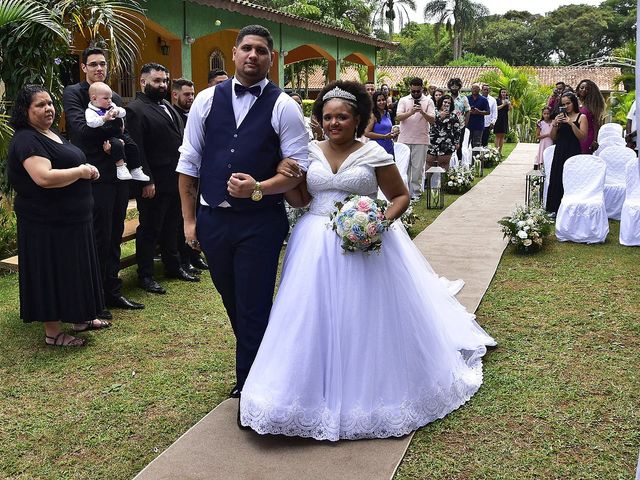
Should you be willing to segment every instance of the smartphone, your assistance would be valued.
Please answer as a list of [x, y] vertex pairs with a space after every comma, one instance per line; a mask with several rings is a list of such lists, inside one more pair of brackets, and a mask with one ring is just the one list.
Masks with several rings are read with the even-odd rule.
[[414, 105], [420, 105], [421, 103], [422, 102], [418, 99], [414, 99]]
[[559, 109], [559, 113], [566, 114], [566, 107], [564, 106], [560, 106]]

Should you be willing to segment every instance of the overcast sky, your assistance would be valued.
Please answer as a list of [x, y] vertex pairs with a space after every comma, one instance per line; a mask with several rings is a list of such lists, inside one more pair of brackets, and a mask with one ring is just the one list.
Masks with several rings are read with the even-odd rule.
[[[472, 0], [476, 3], [482, 3], [489, 9], [491, 14], [502, 14], [509, 10], [526, 10], [531, 13], [542, 14], [555, 10], [558, 6], [572, 4], [580, 4], [599, 5], [603, 0], [531, 0], [527, 1], [519, 0]], [[417, 23], [422, 23], [422, 14], [427, 0], [416, 0], [416, 11], [420, 19]]]

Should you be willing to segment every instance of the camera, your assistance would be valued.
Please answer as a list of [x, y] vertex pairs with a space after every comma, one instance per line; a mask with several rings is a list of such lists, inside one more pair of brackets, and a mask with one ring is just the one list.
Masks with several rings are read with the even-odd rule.
[[565, 106], [560, 106], [559, 109], [559, 113], [564, 114], [566, 114], [566, 110], [567, 111]]

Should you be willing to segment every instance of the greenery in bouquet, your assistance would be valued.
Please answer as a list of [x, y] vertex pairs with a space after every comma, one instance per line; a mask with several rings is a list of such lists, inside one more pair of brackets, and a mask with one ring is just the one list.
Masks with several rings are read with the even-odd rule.
[[416, 199], [411, 201], [408, 207], [401, 217], [401, 221], [404, 226], [407, 230], [411, 228], [420, 218], [415, 212], [414, 209], [415, 204], [420, 200]]
[[459, 194], [464, 193], [472, 187], [474, 179], [473, 171], [469, 167], [460, 165], [461, 166], [452, 167], [446, 172], [443, 185], [445, 192], [450, 193]]
[[502, 159], [500, 153], [496, 147], [486, 147], [482, 152], [478, 154], [482, 159], [484, 167], [487, 168], [491, 168], [495, 166], [500, 163]]
[[374, 199], [366, 196], [351, 195], [342, 202], [335, 202], [336, 211], [330, 215], [332, 228], [342, 241], [341, 246], [345, 252], [353, 252], [360, 251], [364, 252], [379, 251], [382, 245], [381, 233], [389, 228], [390, 222], [385, 218], [384, 214], [388, 204], [386, 200]]
[[544, 238], [550, 234], [552, 229], [554, 222], [547, 212], [543, 209], [537, 206], [517, 206], [511, 216], [504, 217], [498, 222], [501, 226], [505, 238], [508, 237], [511, 244], [515, 245], [517, 250], [523, 252], [532, 252], [537, 250], [542, 246]]

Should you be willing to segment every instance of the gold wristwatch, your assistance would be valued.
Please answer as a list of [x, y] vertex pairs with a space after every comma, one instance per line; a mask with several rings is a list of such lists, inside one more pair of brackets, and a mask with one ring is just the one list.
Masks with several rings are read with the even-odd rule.
[[251, 199], [254, 201], [259, 201], [263, 198], [263, 194], [261, 184], [260, 182], [256, 181], [256, 183], [254, 189], [251, 194]]

